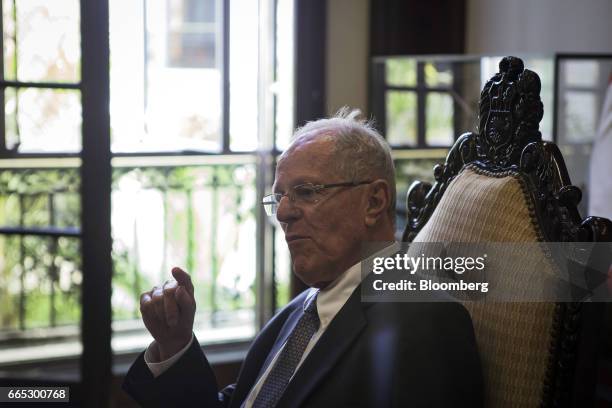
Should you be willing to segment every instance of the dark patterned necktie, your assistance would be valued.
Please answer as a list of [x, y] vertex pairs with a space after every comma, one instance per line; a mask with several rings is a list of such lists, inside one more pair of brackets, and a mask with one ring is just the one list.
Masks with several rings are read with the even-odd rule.
[[289, 337], [284, 347], [276, 360], [275, 364], [270, 371], [253, 404], [253, 408], [265, 408], [274, 407], [284, 392], [310, 340], [319, 327], [320, 322], [318, 316], [316, 304], [317, 293], [308, 300], [304, 306], [304, 312]]

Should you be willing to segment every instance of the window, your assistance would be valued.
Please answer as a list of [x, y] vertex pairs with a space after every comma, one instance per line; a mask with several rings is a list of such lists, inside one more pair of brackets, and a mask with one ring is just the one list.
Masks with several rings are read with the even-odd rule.
[[454, 117], [460, 97], [456, 89], [456, 78], [459, 74], [452, 63], [443, 61], [430, 61], [407, 58], [387, 58], [381, 66], [375, 65], [376, 74], [375, 87], [383, 87], [374, 91], [385, 99], [375, 103], [376, 116], [384, 127], [387, 139], [392, 146], [403, 147], [442, 147], [451, 145], [455, 137], [455, 128]]
[[[83, 342], [110, 343], [116, 355], [141, 350], [151, 341], [139, 316], [139, 293], [168, 278], [171, 266], [182, 265], [193, 275], [199, 301], [194, 332], [204, 344], [249, 339], [273, 312], [276, 302], [285, 303], [288, 291], [286, 254], [275, 252], [275, 225], [267, 221], [258, 203], [271, 180], [277, 140], [287, 140], [292, 127], [292, 5], [290, 1], [214, 0], [110, 1], [108, 26], [110, 51], [110, 149], [93, 153], [111, 157], [111, 216], [106, 220], [82, 207], [81, 169], [92, 157], [82, 153], [82, 128], [91, 127], [97, 118], [83, 116], [82, 90], [97, 80], [82, 76], [81, 43], [80, 3], [76, 0], [2, 1], [4, 63], [2, 81], [5, 111], [0, 148], [0, 329], [0, 367], [30, 362], [77, 357], [82, 351], [80, 326], [83, 298], [92, 295], [84, 286], [82, 221], [112, 225], [112, 338], [87, 339]], [[272, 298], [275, 261], [280, 272], [276, 297]]]
[[[257, 89], [266, 85], [259, 82], [258, 3], [244, 0], [222, 1], [195, 1], [187, 0], [147, 1], [138, 6], [118, 0], [110, 2], [111, 113], [113, 149], [117, 154], [113, 161], [112, 219], [114, 276], [113, 281], [113, 350], [118, 353], [142, 349], [150, 338], [140, 319], [138, 294], [170, 277], [171, 266], [182, 266], [191, 273], [199, 302], [194, 330], [198, 338], [205, 343], [251, 338], [256, 328], [256, 253], [257, 221], [256, 158], [252, 153], [258, 146], [258, 110]], [[230, 37], [222, 36], [226, 28]]]
[[[4, 63], [2, 69], [3, 135], [0, 139], [0, 246], [0, 342], [0, 364], [77, 354], [81, 351], [79, 331], [82, 274], [80, 244], [80, 186], [79, 161], [75, 154], [81, 150], [81, 94], [79, 4], [76, 0], [16, 2], [4, 0], [2, 4], [3, 44]], [[44, 350], [40, 346], [50, 338], [62, 339], [63, 347]]]
[[[459, 136], [467, 131], [477, 132], [478, 108], [481, 89], [498, 70], [498, 64], [502, 57], [430, 56], [417, 57], [403, 56], [374, 58], [372, 69], [371, 108], [378, 128], [392, 146], [397, 172], [397, 237], [401, 236], [402, 229], [406, 222], [406, 193], [412, 182], [417, 180], [433, 182], [433, 165], [443, 163], [448, 150]], [[545, 107], [552, 107], [554, 72], [553, 61], [549, 58], [530, 58], [524, 60], [525, 67], [539, 73], [542, 83], [541, 97]], [[552, 140], [552, 109], [546, 109], [540, 125], [540, 129], [544, 140]]]
[[[388, 57], [374, 58], [372, 84], [372, 109], [378, 125], [393, 148], [423, 148], [450, 147], [461, 134], [468, 131], [476, 131], [480, 91], [488, 79], [498, 71], [498, 64], [502, 57], [482, 57], [441, 56], [437, 57]], [[541, 97], [545, 106], [552, 106], [552, 93], [554, 75], [553, 62], [550, 58], [524, 58], [525, 67], [538, 73], [541, 77], [542, 85]], [[544, 140], [552, 140], [552, 114], [546, 109], [540, 127]]]
[[592, 59], [565, 59], [560, 62], [559, 69], [559, 93], [561, 98], [558, 102], [560, 123], [559, 130], [559, 142], [578, 145], [592, 143], [595, 137], [598, 118], [603, 100], [603, 90], [610, 70], [605, 62]]

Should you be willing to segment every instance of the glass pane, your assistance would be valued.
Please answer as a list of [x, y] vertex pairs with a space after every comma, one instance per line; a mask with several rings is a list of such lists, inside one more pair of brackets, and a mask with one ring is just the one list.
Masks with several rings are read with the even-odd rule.
[[386, 137], [388, 142], [393, 145], [404, 145], [415, 146], [417, 142], [416, 103], [416, 92], [389, 91], [386, 95]]
[[216, 49], [215, 44], [216, 38], [215, 33], [210, 33], [204, 32], [200, 33], [184, 32], [170, 32], [168, 37], [169, 48], [169, 65], [175, 67], [199, 67], [214, 68], [216, 65]]
[[[216, 0], [186, 0], [183, 5], [184, 9], [183, 12], [186, 21], [190, 22], [199, 23], [204, 22], [204, 23], [216, 21]], [[178, 0], [174, 0], [175, 4]]]
[[451, 63], [447, 62], [427, 62], [424, 66], [425, 79], [427, 86], [432, 87], [448, 87], [452, 86], [453, 82], [453, 76], [452, 67]]
[[451, 146], [454, 140], [453, 115], [453, 99], [449, 94], [433, 92], [429, 92], [426, 97], [426, 143], [431, 146]]
[[0, 248], [3, 255], [1, 272], [2, 284], [0, 284], [0, 324], [1, 322], [0, 338], [6, 336], [6, 332], [19, 330], [20, 326], [26, 326], [25, 318], [25, 314], [20, 311], [21, 286], [22, 267], [20, 264], [20, 238], [16, 236], [10, 236], [0, 235]]
[[[219, 16], [220, 1], [215, 1], [215, 15], [210, 17], [209, 5], [194, 16], [188, 11], [200, 7], [193, 1], [184, 0], [167, 2], [161, 1], [147, 2], [146, 16], [142, 2], [110, 1], [111, 91], [110, 107], [112, 134], [112, 151], [117, 152], [171, 151], [189, 150], [204, 151], [221, 151], [221, 72], [220, 68], [221, 32]], [[207, 21], [192, 21], [197, 17]]]
[[140, 350], [150, 342], [150, 336], [145, 330], [139, 314], [139, 293], [169, 279], [172, 266], [181, 266], [192, 275], [198, 306], [194, 331], [202, 343], [252, 337], [255, 329], [255, 275], [256, 227], [254, 214], [256, 206], [255, 164], [227, 164], [190, 167], [155, 168], [115, 168], [112, 198], [112, 220], [114, 272], [113, 281], [113, 347], [115, 351]]
[[478, 124], [478, 107], [480, 98], [481, 82], [481, 60], [471, 61], [452, 62], [453, 69], [455, 74], [453, 90], [454, 111], [455, 118], [454, 123], [459, 134], [469, 131], [476, 132]]
[[25, 1], [3, 0], [4, 73], [6, 79], [30, 82], [80, 82], [80, 13], [78, 0], [29, 0]]
[[596, 115], [599, 108], [595, 94], [587, 91], [568, 91], [564, 94], [565, 114], [565, 141], [573, 143], [579, 143], [590, 142], [594, 139], [596, 127]]
[[599, 65], [597, 61], [590, 61], [566, 60], [563, 64], [565, 73], [564, 78], [566, 86], [580, 86], [593, 87], [597, 85], [599, 81]]
[[0, 270], [0, 345], [0, 365], [42, 358], [54, 358], [80, 354], [79, 324], [80, 316], [80, 298], [82, 275], [80, 268], [79, 240], [75, 238], [58, 238], [27, 236], [8, 236], [0, 235], [0, 246], [4, 255]]
[[142, 148], [154, 149], [153, 142], [145, 132], [145, 88], [146, 84], [144, 66], [144, 16], [141, 2], [110, 0], [109, 5], [110, 77], [110, 110], [112, 151], [137, 151]]
[[79, 152], [81, 148], [81, 104], [80, 91], [30, 88], [16, 90], [8, 87], [5, 91], [6, 136], [8, 148], [18, 147], [18, 152]]
[[170, 0], [168, 10], [168, 43], [169, 65], [179, 67], [204, 67], [213, 68], [217, 65], [216, 34], [216, 24], [215, 0]]
[[29, 227], [44, 227], [50, 225], [48, 206], [49, 206], [48, 197], [43, 194], [33, 194], [29, 195], [22, 195], [19, 197], [22, 217], [21, 222], [17, 225], [21, 225]]
[[[79, 335], [81, 275], [79, 239], [70, 237], [52, 237], [0, 235], [0, 365], [79, 354], [81, 349]], [[0, 174], [0, 225], [14, 227], [76, 227], [80, 226], [79, 175], [77, 168], [41, 170], [29, 169], [23, 170], [1, 169]]]
[[5, 117], [5, 138], [7, 149], [16, 149], [19, 145], [19, 137], [20, 135], [17, 117], [18, 109], [17, 89], [13, 88], [5, 88], [4, 93], [4, 99], [5, 105], [4, 109]]
[[259, 74], [258, 65], [259, 50], [258, 31], [259, 27], [258, 14], [258, 2], [251, 0], [231, 0], [230, 5], [230, 148], [234, 151], [243, 151], [256, 150], [258, 143], [258, 80]]
[[540, 129], [543, 140], [552, 141], [553, 137], [552, 133], [553, 129], [553, 104], [554, 70], [554, 61], [550, 59], [538, 58], [529, 58], [524, 60], [525, 67], [537, 73], [541, 81], [541, 88], [540, 95], [544, 108], [543, 118], [540, 122]]
[[396, 86], [416, 86], [416, 60], [403, 58], [390, 58], [386, 60], [386, 81], [387, 85]]
[[78, 227], [80, 223], [79, 174], [78, 169], [68, 168], [52, 170], [17, 170], [1, 169], [0, 174], [0, 226], [18, 227], [16, 226], [35, 227], [55, 226], [60, 227]]
[[294, 126], [294, 22], [294, 0], [277, 0], [276, 19], [276, 82], [273, 89], [276, 94], [275, 113], [275, 129], [276, 145], [277, 149], [282, 151], [288, 146], [293, 134]]
[[[68, 324], [76, 325], [79, 321], [80, 311], [79, 300], [80, 284], [82, 279], [79, 267], [79, 247], [77, 238], [60, 238], [29, 236], [20, 237], [0, 235], [0, 246], [4, 251], [6, 261], [1, 272], [7, 285], [0, 285], [0, 291], [4, 291], [6, 296], [1, 297], [8, 306], [0, 311], [0, 319], [2, 331], [9, 329], [27, 330], [33, 328], [45, 328]], [[2, 340], [2, 332], [0, 332], [0, 343]]]

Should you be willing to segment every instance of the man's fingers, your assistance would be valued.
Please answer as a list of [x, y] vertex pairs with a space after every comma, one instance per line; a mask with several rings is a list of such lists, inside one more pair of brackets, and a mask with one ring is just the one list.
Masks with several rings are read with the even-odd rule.
[[177, 289], [178, 285], [176, 281], [169, 281], [164, 284], [163, 290], [164, 294], [163, 299], [165, 315], [168, 326], [172, 327], [176, 326], [179, 320], [179, 309], [175, 297], [175, 292]]
[[189, 275], [180, 268], [173, 268], [172, 273], [176, 280], [169, 280], [162, 285], [153, 287], [151, 291], [141, 294], [140, 301], [140, 310], [146, 325], [156, 325], [161, 328], [176, 327], [180, 322], [182, 318], [182, 314], [193, 315], [195, 308], [195, 302], [193, 294], [194, 288]]
[[182, 313], [193, 313], [195, 310], [195, 301], [192, 296], [188, 294], [184, 286], [179, 286], [175, 293], [175, 298], [180, 308]]
[[151, 296], [151, 291], [147, 292], [145, 292], [141, 294], [140, 299], [140, 307], [142, 313], [143, 308], [146, 308], [150, 303], [152, 299]]
[[152, 291], [148, 291], [141, 294], [140, 299], [140, 311], [142, 316], [144, 320], [149, 320], [154, 317], [155, 313], [153, 309]]
[[194, 288], [189, 274], [180, 268], [174, 267], [172, 270], [172, 274], [180, 286], [184, 286], [189, 294], [193, 297], [194, 295]]
[[156, 286], [152, 291], [152, 302], [155, 313], [159, 322], [165, 325], [166, 323], [164, 304], [163, 288]]

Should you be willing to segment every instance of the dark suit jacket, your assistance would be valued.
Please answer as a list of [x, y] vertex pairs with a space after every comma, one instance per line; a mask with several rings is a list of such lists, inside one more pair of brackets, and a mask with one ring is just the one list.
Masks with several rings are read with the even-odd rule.
[[[307, 406], [312, 407], [407, 407], [482, 407], [482, 374], [470, 317], [464, 307], [456, 303], [445, 302], [417, 303], [361, 303], [359, 286], [335, 317], [296, 373], [278, 403], [279, 407]], [[213, 372], [197, 341], [175, 364], [157, 378], [153, 377], [144, 361], [144, 352], [140, 355], [127, 374], [122, 387], [144, 407], [240, 407], [274, 355], [287, 338], [302, 313], [302, 306], [308, 291], [304, 291], [284, 308], [265, 326], [254, 340], [242, 366], [237, 382], [219, 392]]]

